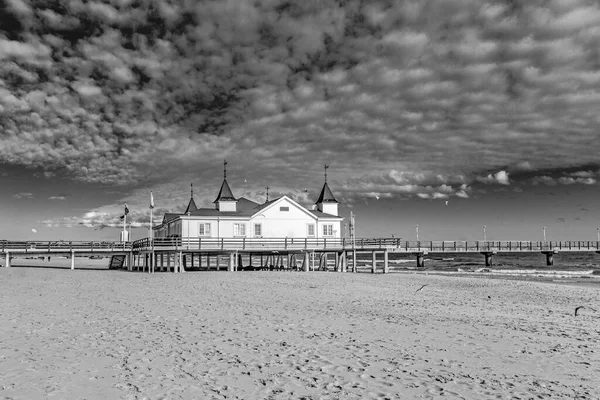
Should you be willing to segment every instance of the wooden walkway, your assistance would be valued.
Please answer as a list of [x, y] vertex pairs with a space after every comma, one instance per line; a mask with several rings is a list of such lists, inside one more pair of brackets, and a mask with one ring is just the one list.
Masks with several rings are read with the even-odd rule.
[[528, 252], [562, 251], [579, 252], [593, 252], [600, 251], [600, 242], [596, 241], [431, 241], [404, 241], [393, 238], [365, 238], [357, 239], [353, 242], [349, 239], [333, 239], [321, 238], [317, 239], [291, 238], [195, 238], [191, 239], [181, 238], [156, 238], [152, 240], [147, 238], [134, 241], [132, 245], [132, 250], [167, 250], [178, 251], [182, 250], [215, 251], [240, 251], [244, 252], [308, 250], [318, 251], [365, 250], [390, 251], [408, 253], [437, 253]]
[[315, 253], [319, 260], [333, 254], [335, 258], [336, 270], [344, 271], [351, 258], [354, 270], [357, 253], [371, 253], [374, 273], [377, 265], [377, 255], [383, 253], [383, 273], [388, 270], [388, 256], [390, 252], [411, 254], [415, 256], [417, 267], [423, 267], [424, 255], [432, 254], [480, 253], [485, 256], [485, 265], [490, 267], [494, 255], [501, 253], [541, 253], [546, 255], [546, 265], [553, 265], [553, 255], [562, 252], [591, 252], [600, 253], [600, 242], [595, 241], [404, 241], [394, 238], [363, 238], [353, 241], [349, 239], [307, 238], [161, 238], [150, 239], [145, 238], [133, 242], [57, 241], [0, 241], [0, 252], [6, 260], [6, 266], [10, 268], [10, 259], [14, 257], [43, 256], [71, 256], [73, 269], [76, 256], [125, 256], [127, 268], [132, 271], [134, 266], [153, 271], [157, 265], [164, 269], [171, 270], [171, 259], [173, 259], [173, 271], [182, 271], [188, 257], [193, 267], [195, 258], [200, 263], [203, 255], [207, 257], [207, 264], [211, 264], [211, 257], [217, 258], [224, 256], [228, 258], [228, 270], [232, 271], [242, 267], [244, 255], [251, 261], [253, 256], [258, 256], [272, 263], [282, 262], [286, 256], [288, 266], [300, 256], [305, 272], [315, 268]]

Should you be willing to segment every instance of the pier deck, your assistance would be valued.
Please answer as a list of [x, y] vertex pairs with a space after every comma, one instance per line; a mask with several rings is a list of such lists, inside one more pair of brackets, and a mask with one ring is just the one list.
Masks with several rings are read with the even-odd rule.
[[205, 254], [209, 257], [229, 256], [229, 270], [236, 270], [242, 263], [241, 255], [247, 255], [251, 259], [252, 255], [271, 256], [277, 253], [278, 257], [287, 256], [290, 265], [290, 257], [294, 258], [298, 255], [304, 254], [304, 270], [308, 271], [308, 256], [311, 252], [314, 265], [314, 254], [318, 253], [322, 255], [335, 254], [336, 264], [344, 272], [349, 259], [356, 260], [356, 253], [372, 253], [373, 271], [376, 270], [376, 254], [383, 253], [384, 272], [387, 271], [388, 252], [403, 253], [415, 255], [417, 266], [423, 267], [424, 256], [428, 254], [444, 254], [479, 253], [485, 256], [485, 265], [490, 267], [494, 255], [504, 253], [543, 253], [546, 257], [547, 265], [553, 265], [553, 255], [562, 252], [591, 252], [600, 253], [600, 242], [596, 241], [406, 241], [394, 238], [364, 238], [353, 240], [348, 239], [316, 238], [159, 238], [153, 239], [145, 238], [133, 242], [55, 241], [14, 241], [0, 240], [0, 252], [6, 260], [6, 266], [10, 267], [10, 258], [36, 256], [71, 256], [73, 269], [75, 256], [88, 256], [101, 255], [108, 256], [126, 255], [128, 269], [132, 271], [132, 265], [142, 262], [144, 267], [155, 266], [160, 258], [160, 264], [174, 256], [173, 264], [180, 269], [186, 260], [186, 255], [191, 257], [193, 266], [194, 256]]

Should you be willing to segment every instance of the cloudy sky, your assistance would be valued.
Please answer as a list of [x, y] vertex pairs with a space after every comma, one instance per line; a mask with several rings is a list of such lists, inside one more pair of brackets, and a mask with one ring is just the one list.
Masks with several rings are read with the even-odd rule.
[[235, 195], [263, 201], [267, 184], [271, 195], [288, 194], [304, 204], [314, 203], [323, 182], [323, 164], [330, 164], [328, 182], [341, 204], [341, 215], [357, 214], [357, 236], [391, 236], [414, 240], [417, 223], [421, 240], [479, 240], [486, 224], [488, 240], [541, 240], [544, 225], [549, 239], [595, 240], [600, 222], [600, 141], [600, 7], [597, 0], [398, 0], [394, 1], [172, 0], [2, 0], [0, 14], [0, 239], [118, 239], [119, 218], [127, 201], [136, 239], [147, 235], [149, 192], [153, 190], [158, 220], [165, 211], [184, 211], [193, 182], [196, 203], [208, 207], [216, 196], [222, 179], [222, 159], [228, 159], [228, 179]]

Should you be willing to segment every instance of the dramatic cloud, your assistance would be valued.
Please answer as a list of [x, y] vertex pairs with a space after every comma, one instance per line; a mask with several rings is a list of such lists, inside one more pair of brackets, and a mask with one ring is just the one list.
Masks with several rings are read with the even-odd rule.
[[[148, 1], [80, 1], [61, 2], [9, 0], [0, 25], [0, 125], [4, 137], [0, 146], [0, 163], [37, 168], [75, 180], [109, 185], [161, 187], [184, 176], [205, 183], [219, 175], [218, 166], [223, 157], [236, 161], [238, 172], [254, 182], [247, 190], [257, 192], [268, 184], [285, 193], [319, 186], [322, 163], [332, 164], [332, 180], [350, 204], [377, 192], [383, 196], [437, 198], [470, 196], [460, 185], [483, 183], [508, 185], [517, 172], [569, 168], [597, 162], [598, 103], [600, 99], [599, 50], [600, 5], [593, 0], [549, 1], [448, 0], [442, 4], [422, 1], [325, 1], [288, 2], [283, 0], [194, 2]], [[597, 175], [553, 177], [537, 184], [593, 184]], [[383, 178], [380, 171], [395, 171]]]
[[47, 199], [52, 200], [66, 200], [66, 197], [61, 195], [62, 196], [51, 196]]
[[546, 175], [533, 177], [531, 181], [533, 185], [537, 185], [541, 184], [549, 186], [554, 186], [559, 184], [566, 185], [580, 184], [587, 185], [592, 185], [596, 184], [598, 179], [600, 176], [600, 171], [591, 171], [588, 170], [584, 171], [577, 171], [569, 173], [566, 173], [562, 176], [554, 178]]

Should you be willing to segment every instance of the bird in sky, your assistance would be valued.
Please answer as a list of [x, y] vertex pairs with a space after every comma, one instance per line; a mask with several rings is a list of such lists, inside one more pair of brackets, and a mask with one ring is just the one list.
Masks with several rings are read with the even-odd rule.
[[379, 199], [380, 198], [378, 194], [375, 194], [375, 197], [378, 201]]
[[34, 233], [37, 233], [37, 230], [33, 228], [30, 230]]
[[449, 202], [447, 201], [445, 201], [445, 205], [448, 206]]

